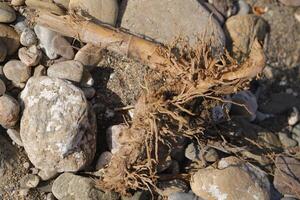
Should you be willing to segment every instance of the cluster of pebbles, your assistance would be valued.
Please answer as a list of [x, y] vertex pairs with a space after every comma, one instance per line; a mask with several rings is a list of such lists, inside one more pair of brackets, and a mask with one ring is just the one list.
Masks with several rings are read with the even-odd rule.
[[[19, 196], [26, 197], [28, 190], [36, 187], [44, 181], [54, 181], [51, 191], [45, 198], [54, 199], [94, 200], [99, 199], [146, 199], [145, 192], [136, 192], [132, 198], [122, 197], [115, 193], [96, 189], [93, 180], [75, 173], [82, 171], [95, 171], [94, 176], [105, 167], [113, 154], [118, 153], [119, 148], [118, 137], [125, 126], [121, 124], [110, 127], [106, 131], [108, 151], [103, 152], [99, 158], [95, 158], [96, 149], [97, 122], [91, 101], [96, 93], [92, 71], [102, 59], [101, 49], [90, 44], [80, 44], [78, 49], [73, 46], [74, 39], [65, 37], [40, 25], [33, 25], [21, 14], [25, 8], [47, 10], [59, 15], [69, 12], [88, 17], [99, 23], [103, 23], [113, 26], [119, 26], [131, 32], [165, 44], [172, 42], [179, 35], [190, 36], [190, 44], [193, 45], [195, 34], [206, 32], [205, 38], [211, 39], [214, 48], [220, 52], [226, 45], [226, 41], [230, 40], [232, 45], [228, 46], [238, 60], [249, 53], [254, 37], [263, 42], [268, 30], [267, 23], [261, 18], [251, 13], [251, 7], [244, 1], [222, 1], [214, 0], [199, 2], [195, 0], [176, 0], [172, 1], [150, 0], [128, 0], [126, 6], [115, 0], [56, 0], [52, 1], [40, 0], [13, 0], [9, 2], [0, 2], [0, 124], [7, 132], [13, 143], [23, 148], [36, 171], [26, 175], [20, 181]], [[202, 154], [209, 163], [217, 163], [215, 167], [200, 169], [193, 175], [189, 184], [179, 179], [159, 183], [160, 194], [171, 200], [214, 199], [222, 200], [229, 199], [272, 199], [272, 186], [266, 173], [258, 168], [233, 157], [220, 158], [218, 151], [211, 147], [204, 152], [196, 143], [184, 143], [179, 154], [169, 159], [161, 171], [170, 171], [174, 176], [179, 173], [181, 163], [185, 159], [198, 163]], [[248, 91], [244, 91], [232, 96], [232, 100], [242, 103], [252, 112], [246, 113], [237, 108], [237, 113], [241, 114], [249, 121], [264, 119], [268, 116], [259, 112], [255, 95]], [[274, 185], [283, 194], [293, 195], [299, 198], [300, 183], [276, 171]], [[292, 164], [292, 173], [300, 178], [300, 171], [293, 164], [300, 164], [298, 160], [279, 156], [276, 161], [283, 171], [290, 167], [282, 162], [287, 158]], [[217, 106], [212, 112], [213, 119], [217, 122], [222, 119], [223, 114]], [[282, 3], [293, 6], [299, 6], [299, 1], [282, 0]], [[269, 142], [276, 143], [276, 139], [266, 134], [262, 136]], [[290, 141], [290, 148], [300, 144], [291, 138], [283, 138]], [[292, 184], [292, 188], [284, 185], [284, 181]], [[167, 13], [165, 7], [169, 8]], [[0, 138], [1, 143], [4, 138]]]

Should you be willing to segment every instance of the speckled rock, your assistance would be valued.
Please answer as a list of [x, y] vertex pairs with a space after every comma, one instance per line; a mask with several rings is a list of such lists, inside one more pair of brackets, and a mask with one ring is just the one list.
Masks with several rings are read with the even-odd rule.
[[21, 62], [30, 67], [30, 66], [34, 66], [38, 65], [42, 57], [42, 51], [35, 46], [32, 46], [28, 48], [26, 47], [20, 48], [18, 52], [19, 60], [20, 58]]
[[18, 101], [16, 100], [12, 97], [8, 95], [4, 95], [0, 97], [0, 125], [6, 128], [10, 128], [15, 126], [19, 119], [20, 107]]
[[16, 16], [15, 12], [13, 8], [9, 6], [9, 4], [5, 2], [0, 2], [0, 22], [3, 23], [10, 23], [14, 21], [15, 21], [16, 17]]
[[2, 79], [0, 79], [0, 95], [1, 97], [4, 93], [5, 95], [6, 90], [6, 86], [4, 82], [3, 83]]
[[27, 81], [30, 77], [31, 75], [31, 71], [30, 67], [26, 66], [27, 65], [18, 60], [11, 60], [5, 64], [3, 70], [5, 77], [10, 80], [16, 83], [23, 83]]
[[58, 177], [54, 182], [52, 188], [52, 192], [57, 199], [60, 200], [65, 200], [69, 199], [76, 200], [102, 200], [100, 199], [107, 200], [115, 200], [119, 199], [119, 197], [116, 193], [110, 192], [103, 192], [95, 188], [95, 183], [92, 179], [79, 176], [69, 173], [64, 173]]
[[85, 14], [88, 16], [94, 17], [96, 19], [100, 21], [114, 26], [116, 22], [118, 14], [118, 4], [117, 0], [88, 0], [90, 1], [82, 0], [70, 0], [69, 6], [69, 10], [80, 13]]
[[0, 37], [6, 46], [7, 48], [7, 54], [10, 55], [14, 54], [18, 49], [20, 45], [19, 40], [19, 36], [17, 32], [11, 27], [4, 24], [0, 24]]
[[74, 57], [74, 52], [72, 47], [68, 41], [63, 37], [59, 34], [48, 29], [44, 27], [36, 25], [34, 28], [34, 30], [40, 42], [40, 45], [45, 52], [49, 59], [55, 59], [60, 55], [65, 58], [68, 59], [73, 59]]
[[50, 77], [61, 78], [59, 79], [64, 79], [76, 82], [81, 82], [83, 75], [84, 68], [82, 64], [80, 62], [72, 60], [68, 61], [67, 61], [56, 63], [50, 66], [47, 71], [47, 75]]
[[215, 199], [228, 199], [251, 200], [259, 199], [262, 200], [270, 200], [270, 184], [266, 175], [263, 171], [248, 164], [240, 161], [234, 157], [227, 157], [229, 158], [222, 159], [219, 163], [218, 169], [211, 168], [201, 169], [192, 176], [191, 181], [191, 187], [193, 192], [198, 196], [204, 199], [210, 200]]
[[22, 32], [20, 36], [20, 42], [23, 46], [27, 46], [28, 47], [34, 45], [36, 45], [38, 41], [37, 37], [33, 30], [29, 28], [25, 28]]
[[77, 171], [82, 169], [88, 165], [94, 158], [96, 141], [95, 136], [96, 126], [95, 117], [82, 91], [71, 83], [60, 79], [41, 76], [39, 77], [32, 77], [28, 82], [21, 94], [21, 99], [23, 100], [25, 107], [21, 121], [20, 132], [24, 147], [32, 164], [39, 169], [45, 174], [55, 175], [56, 172], [73, 171]]
[[263, 44], [266, 35], [269, 29], [267, 22], [262, 18], [258, 16], [251, 14], [246, 15], [236, 15], [231, 17], [226, 21], [225, 25], [225, 29], [227, 34], [228, 40], [227, 48], [232, 52], [234, 57], [241, 59], [245, 55], [249, 53], [252, 47], [253, 43], [256, 38]]
[[101, 50], [101, 48], [95, 46], [89, 43], [90, 44], [87, 44], [78, 51], [75, 56], [74, 60], [76, 60], [80, 62], [84, 65], [86, 69], [90, 71], [90, 70], [94, 69], [96, 65], [100, 62], [103, 56]]
[[221, 26], [197, 0], [184, 0], [186, 1], [178, 0], [167, 1], [155, 0], [128, 0], [127, 6], [123, 16], [121, 26], [133, 33], [148, 37], [164, 44], [170, 44], [176, 40], [180, 36], [188, 39], [190, 44], [194, 46], [200, 36], [204, 41], [212, 44], [212, 47], [219, 50], [223, 48], [225, 41], [225, 37]]
[[7, 48], [4, 42], [3, 42], [1, 38], [0, 39], [0, 62], [3, 62], [5, 59], [7, 55]]

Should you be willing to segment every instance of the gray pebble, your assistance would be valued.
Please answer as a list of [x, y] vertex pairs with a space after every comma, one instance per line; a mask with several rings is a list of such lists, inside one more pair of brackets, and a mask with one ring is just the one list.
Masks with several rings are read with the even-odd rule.
[[28, 174], [26, 175], [20, 180], [20, 184], [21, 188], [26, 189], [34, 188], [37, 187], [40, 181], [39, 177], [36, 175], [32, 174]]
[[38, 41], [37, 38], [36, 33], [35, 35], [34, 31], [29, 28], [25, 28], [21, 34], [20, 37], [20, 43], [24, 46], [30, 47], [28, 46], [36, 45]]
[[65, 79], [76, 82], [81, 82], [83, 75], [83, 66], [80, 62], [72, 60], [68, 61], [67, 61], [56, 63], [50, 66], [47, 71], [47, 75], [50, 77], [56, 78]]

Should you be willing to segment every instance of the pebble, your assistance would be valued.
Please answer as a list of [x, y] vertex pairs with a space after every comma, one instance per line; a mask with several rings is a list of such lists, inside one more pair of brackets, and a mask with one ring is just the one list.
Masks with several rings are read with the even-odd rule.
[[24, 63], [27, 66], [29, 67], [38, 65], [42, 57], [42, 51], [35, 46], [32, 46], [28, 48], [27, 47], [23, 47], [19, 49], [18, 54], [19, 58], [23, 64]]
[[273, 182], [275, 187], [280, 193], [285, 194], [295, 195], [296, 198], [300, 198], [300, 181], [299, 183], [300, 175], [300, 161], [294, 158], [290, 157], [278, 156], [275, 161], [275, 165], [276, 165], [275, 169], [274, 182]]
[[251, 199], [270, 200], [270, 184], [267, 175], [263, 171], [258, 168], [254, 168], [251, 164], [245, 163], [234, 157], [228, 157], [221, 160], [222, 165], [219, 164], [219, 169], [210, 168], [202, 169], [198, 170], [192, 177], [190, 183], [192, 191], [198, 196], [204, 199]]
[[34, 188], [37, 187], [40, 181], [39, 177], [36, 175], [30, 174], [25, 175], [20, 181], [20, 184], [21, 188], [26, 189]]
[[48, 193], [46, 197], [46, 200], [55, 200], [55, 196], [51, 193]]
[[38, 65], [38, 66], [34, 68], [34, 72], [33, 76], [36, 77], [41, 76], [45, 76], [46, 74], [46, 68], [42, 65]]
[[73, 59], [74, 57], [74, 52], [72, 47], [70, 44], [63, 36], [44, 27], [36, 25], [34, 28], [34, 30], [40, 42], [40, 47], [44, 50], [46, 54], [49, 59], [55, 59], [60, 55], [65, 58], [68, 59]]
[[93, 45], [89, 43], [88, 43], [77, 52], [75, 56], [74, 60], [81, 62], [88, 71], [90, 71], [95, 68], [96, 65], [102, 60], [103, 56], [102, 49]]
[[108, 151], [104, 152], [100, 155], [100, 156], [97, 161], [96, 168], [97, 171], [104, 168], [107, 164], [108, 165], [112, 157], [112, 153]]
[[57, 63], [54, 64], [49, 67], [47, 71], [47, 75], [50, 77], [64, 79], [76, 82], [81, 82], [83, 75], [84, 69], [83, 65], [79, 62], [77, 61], [72, 60], [68, 61], [65, 61]]
[[295, 107], [293, 107], [293, 110], [288, 119], [288, 123], [291, 127], [292, 126], [298, 123], [299, 121], [299, 112], [297, 108]]
[[25, 28], [22, 32], [20, 36], [20, 42], [23, 46], [30, 47], [28, 46], [36, 45], [38, 41], [37, 37], [35, 33], [32, 29], [29, 28]]
[[26, 0], [25, 3], [27, 6], [32, 8], [40, 10], [49, 11], [52, 13], [59, 15], [63, 15], [65, 14], [64, 10], [51, 1], [32, 0]]
[[7, 48], [5, 44], [0, 37], [0, 62], [2, 62], [6, 59], [7, 53]]
[[189, 187], [186, 182], [180, 179], [174, 179], [170, 181], [164, 181], [158, 182], [158, 186], [157, 184], [159, 194], [163, 196], [167, 197], [174, 193], [183, 192], [188, 192], [189, 188]]
[[116, 21], [118, 16], [118, 1], [116, 0], [88, 0], [90, 1], [82, 0], [70, 0], [69, 6], [69, 10], [73, 12], [77, 12], [82, 13], [81, 11], [83, 11], [87, 12], [88, 16], [96, 19], [100, 21], [101, 22], [106, 23], [110, 25], [115, 26]]
[[10, 23], [14, 21], [15, 21], [16, 17], [16, 15], [14, 10], [11, 6], [10, 7], [8, 3], [4, 2], [0, 2], [0, 22], [3, 23]]
[[21, 119], [20, 132], [21, 138], [23, 142], [25, 150], [32, 164], [37, 168], [41, 170], [40, 176], [46, 178], [53, 176], [57, 173], [66, 171], [75, 172], [84, 168], [93, 160], [96, 149], [96, 123], [95, 116], [88, 103], [82, 91], [70, 82], [55, 78], [43, 76], [39, 77], [34, 77], [30, 78], [21, 94], [21, 99], [24, 103], [25, 108]]
[[253, 44], [256, 38], [257, 38], [259, 42], [264, 43], [265, 36], [266, 36], [269, 29], [267, 22], [262, 18], [258, 16], [251, 14], [245, 15], [236, 15], [231, 17], [227, 20], [225, 24], [225, 28], [228, 39], [227, 49], [232, 52], [233, 56], [240, 61], [244, 56], [249, 54]]
[[6, 128], [11, 128], [15, 126], [19, 119], [20, 107], [18, 101], [16, 100], [12, 97], [8, 95], [4, 95], [0, 97], [0, 125], [1, 125]]
[[238, 11], [237, 15], [246, 15], [250, 13], [250, 7], [248, 3], [247, 3], [243, 0], [239, 0], [238, 3]]
[[280, 2], [287, 6], [298, 7], [300, 6], [300, 0], [279, 0]]
[[11, 60], [5, 64], [3, 70], [5, 77], [10, 80], [16, 83], [23, 83], [27, 81], [30, 78], [31, 74], [31, 68], [27, 66], [25, 64], [18, 60]]
[[281, 148], [281, 143], [279, 139], [275, 133], [266, 131], [263, 131], [258, 133], [258, 142], [260, 145], [265, 147], [268, 148], [272, 149]]
[[14, 26], [15, 31], [19, 34], [23, 34], [21, 33], [26, 29], [28, 29], [27, 21], [25, 20], [21, 20], [17, 22]]
[[30, 163], [29, 162], [25, 162], [23, 165], [23, 166], [25, 169], [29, 169], [30, 165]]
[[13, 6], [21, 6], [25, 4], [25, 0], [12, 0], [11, 3]]
[[22, 142], [19, 129], [7, 129], [7, 133], [10, 138], [11, 138], [13, 142], [20, 146], [23, 146], [23, 142]]
[[83, 177], [69, 173], [63, 173], [57, 178], [55, 180], [52, 187], [52, 192], [55, 197], [59, 200], [64, 200], [68, 199], [77, 200], [94, 200], [98, 199], [109, 200], [117, 200], [119, 199], [119, 195], [113, 192], [103, 192], [97, 189], [96, 190], [95, 181], [92, 179]]
[[[200, 146], [193, 143], [190, 143], [185, 150], [185, 155], [189, 160], [196, 161], [200, 161], [201, 159], [201, 151]], [[209, 148], [204, 152], [203, 153], [204, 159], [209, 162], [214, 162], [218, 160], [219, 158], [218, 154], [216, 150], [211, 148]]]
[[106, 132], [106, 138], [109, 150], [110, 150], [112, 154], [113, 154], [117, 153], [120, 149], [121, 148], [121, 144], [119, 143], [118, 139], [121, 134], [123, 130], [127, 128], [125, 125], [119, 124], [121, 125], [114, 125], [108, 128]]
[[202, 200], [201, 198], [196, 196], [195, 194], [191, 192], [187, 193], [181, 192], [175, 192], [177, 193], [172, 193], [172, 194], [168, 196], [168, 200]]
[[280, 132], [278, 133], [279, 139], [280, 141], [285, 148], [288, 148], [297, 146], [297, 141], [296, 141], [288, 136], [286, 133]]
[[80, 88], [83, 90], [84, 94], [85, 95], [87, 99], [91, 99], [95, 96], [96, 92], [96, 90], [92, 87], [82, 87], [84, 88]]
[[6, 91], [6, 86], [4, 82], [3, 83], [2, 79], [0, 79], [0, 96], [4, 95]]
[[[188, 39], [189, 44], [192, 46], [197, 44], [198, 38], [202, 36], [204, 41], [210, 44], [216, 52], [222, 51], [225, 44], [225, 36], [222, 28], [215, 18], [212, 18], [210, 12], [205, 9], [197, 0], [184, 0], [186, 1], [178, 0], [167, 1], [155, 0], [128, 0], [127, 3], [126, 9], [122, 18], [121, 27], [130, 30], [130, 32], [147, 37], [164, 44], [172, 44], [180, 36], [183, 38]], [[143, 22], [147, 21], [147, 23]]]
[[7, 55], [13, 55], [18, 49], [20, 45], [19, 40], [19, 36], [17, 32], [11, 27], [4, 24], [0, 24], [0, 37], [4, 43], [7, 48]]

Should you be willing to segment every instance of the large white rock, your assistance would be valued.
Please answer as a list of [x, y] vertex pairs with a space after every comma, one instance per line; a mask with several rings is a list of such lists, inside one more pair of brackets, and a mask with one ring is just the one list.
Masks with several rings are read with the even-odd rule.
[[29, 158], [36, 168], [40, 169], [47, 174], [52, 174], [57, 172], [72, 171], [74, 172], [82, 169], [90, 163], [94, 157], [96, 141], [95, 135], [96, 127], [95, 117], [88, 104], [83, 92], [78, 88], [67, 81], [56, 78], [51, 78], [44, 76], [30, 78], [21, 94], [21, 99], [23, 100], [25, 107], [21, 121], [20, 130], [20, 135]]

